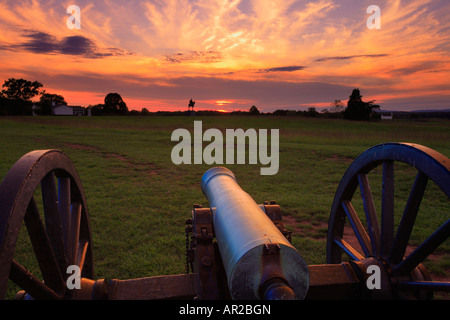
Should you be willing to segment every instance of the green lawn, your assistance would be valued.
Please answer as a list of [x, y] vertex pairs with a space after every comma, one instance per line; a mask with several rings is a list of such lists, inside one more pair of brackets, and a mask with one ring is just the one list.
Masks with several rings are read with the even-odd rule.
[[[330, 119], [260, 116], [256, 117], [236, 116], [214, 117], [32, 117], [0, 118], [0, 177], [4, 177], [13, 164], [25, 153], [38, 149], [60, 149], [72, 159], [82, 180], [88, 201], [94, 246], [94, 265], [97, 278], [122, 279], [183, 273], [185, 269], [185, 219], [190, 217], [192, 204], [208, 205], [200, 187], [201, 177], [210, 165], [173, 165], [170, 152], [177, 142], [171, 142], [172, 131], [180, 127], [193, 131], [193, 120], [203, 120], [203, 130], [210, 128], [226, 129], [247, 128], [280, 129], [280, 162], [278, 174], [271, 176], [260, 176], [260, 165], [229, 165], [241, 186], [259, 203], [275, 199], [291, 222], [287, 227], [294, 232], [293, 241], [309, 265], [325, 263], [327, 224], [332, 201], [340, 180], [352, 160], [369, 147], [384, 142], [411, 142], [425, 145], [449, 157], [450, 153], [450, 122], [441, 120], [421, 122], [393, 121], [370, 123]], [[450, 217], [448, 200], [431, 186], [421, 209], [417, 242]], [[447, 258], [432, 263], [433, 272], [445, 275], [450, 268], [450, 245], [448, 240], [438, 251]], [[410, 188], [409, 168], [403, 168], [398, 178], [399, 191], [396, 197], [408, 196]], [[374, 186], [374, 194], [380, 191]], [[401, 211], [401, 202], [397, 205]]]

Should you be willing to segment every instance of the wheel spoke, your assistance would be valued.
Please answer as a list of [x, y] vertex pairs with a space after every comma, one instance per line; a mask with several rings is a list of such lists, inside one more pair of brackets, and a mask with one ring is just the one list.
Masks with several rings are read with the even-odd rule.
[[410, 272], [430, 254], [442, 243], [450, 237], [450, 218], [437, 230], [429, 237], [418, 247], [406, 257], [403, 261], [393, 268], [393, 274], [400, 275], [407, 274]]
[[450, 282], [430, 281], [401, 281], [397, 284], [399, 288], [399, 289], [406, 290], [428, 290], [433, 291], [450, 292]]
[[60, 270], [66, 270], [67, 266], [67, 262], [64, 250], [64, 242], [62, 232], [61, 220], [58, 211], [58, 197], [55, 184], [54, 174], [51, 171], [41, 182], [41, 186], [45, 219], [45, 223], [48, 236], [53, 247], [54, 252], [59, 264]]
[[82, 207], [81, 203], [76, 202], [72, 204], [71, 211], [71, 230], [72, 252], [72, 257], [71, 261], [72, 265], [77, 263], [78, 251], [79, 242], [80, 226], [80, 221], [81, 217]]
[[52, 299], [60, 299], [62, 298], [45, 284], [33, 275], [26, 269], [21, 265], [14, 260], [12, 260], [10, 273], [9, 278], [24, 290], [35, 299], [41, 299], [45, 300]]
[[44, 281], [49, 287], [58, 292], [62, 292], [64, 289], [64, 282], [55, 256], [49, 239], [39, 214], [34, 198], [32, 198], [26, 212], [24, 219], [28, 232]]
[[380, 241], [380, 233], [378, 221], [376, 214], [373, 198], [367, 174], [359, 174], [358, 176], [359, 184], [365, 212], [367, 225], [370, 239], [371, 239], [372, 250], [373, 254], [378, 254]]
[[346, 200], [341, 203], [351, 224], [357, 238], [363, 250], [365, 255], [368, 256], [372, 254], [371, 247], [371, 243], [369, 237], [353, 207], [350, 201]]
[[393, 161], [383, 161], [382, 195], [381, 222], [380, 250], [380, 254], [383, 258], [388, 254], [392, 246], [394, 234], [394, 168]]
[[416, 218], [425, 189], [428, 181], [428, 177], [420, 171], [417, 174], [413, 187], [411, 191], [395, 237], [389, 257], [390, 261], [396, 264], [401, 262], [405, 253]]
[[70, 183], [70, 177], [62, 177], [58, 179], [59, 183], [58, 197], [59, 201], [59, 213], [61, 221], [64, 242], [65, 254], [69, 261], [72, 258], [71, 229], [70, 225], [71, 221], [70, 216], [71, 218], [71, 208], [70, 204], [71, 200]]
[[76, 265], [78, 265], [80, 269], [80, 273], [83, 274], [83, 270], [86, 258], [89, 242], [85, 240], [81, 240], [80, 242], [79, 240], [79, 247], [78, 254], [76, 262]]
[[349, 255], [351, 259], [359, 261], [362, 261], [364, 258], [364, 256], [359, 253], [356, 249], [352, 247], [349, 243], [342, 239], [335, 238], [334, 241], [339, 247], [343, 249], [343, 251]]

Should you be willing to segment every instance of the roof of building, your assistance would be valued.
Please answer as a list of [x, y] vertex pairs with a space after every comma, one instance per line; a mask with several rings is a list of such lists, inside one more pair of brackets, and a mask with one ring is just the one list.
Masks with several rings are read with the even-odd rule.
[[84, 109], [84, 107], [80, 106], [72, 106], [62, 104], [53, 106], [51, 107], [55, 109], [61, 107], [66, 107], [74, 109]]

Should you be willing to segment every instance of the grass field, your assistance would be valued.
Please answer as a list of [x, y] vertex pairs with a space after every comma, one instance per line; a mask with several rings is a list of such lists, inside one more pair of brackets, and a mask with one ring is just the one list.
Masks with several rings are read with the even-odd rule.
[[[257, 117], [235, 116], [214, 117], [32, 117], [0, 118], [0, 177], [3, 178], [14, 163], [27, 152], [38, 149], [59, 149], [65, 152], [74, 162], [83, 183], [88, 202], [94, 246], [94, 263], [96, 278], [123, 279], [185, 273], [185, 219], [190, 217], [192, 204], [208, 205], [200, 187], [201, 177], [210, 165], [173, 165], [170, 152], [177, 142], [171, 142], [172, 131], [178, 128], [186, 128], [192, 132], [194, 120], [203, 120], [203, 128], [234, 129], [260, 128], [280, 130], [280, 162], [278, 174], [271, 176], [260, 176], [260, 165], [229, 165], [242, 188], [259, 203], [276, 199], [288, 221], [288, 229], [294, 232], [292, 241], [302, 254], [308, 264], [325, 264], [327, 223], [334, 194], [345, 171], [355, 157], [373, 145], [385, 142], [411, 142], [424, 145], [450, 157], [450, 122], [441, 120], [421, 122], [393, 121], [369, 123], [330, 119], [261, 116]], [[439, 191], [429, 187], [419, 214], [417, 235], [411, 241], [417, 242], [434, 230], [450, 217], [448, 201]], [[446, 276], [450, 269], [450, 244], [448, 240], [438, 249], [439, 257], [430, 262], [431, 271], [440, 276]], [[398, 177], [399, 190], [395, 199], [407, 196], [411, 187], [408, 168], [404, 168]], [[398, 200], [398, 208], [402, 210], [402, 202]]]

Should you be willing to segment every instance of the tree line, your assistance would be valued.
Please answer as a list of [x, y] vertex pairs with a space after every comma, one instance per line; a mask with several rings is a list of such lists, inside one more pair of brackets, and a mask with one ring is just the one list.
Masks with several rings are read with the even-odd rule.
[[[30, 81], [23, 79], [10, 78], [4, 82], [0, 96], [0, 115], [31, 115], [34, 113], [40, 115], [52, 115], [52, 105], [68, 105], [64, 97], [54, 93], [50, 93], [43, 89], [43, 84], [37, 81]], [[359, 88], [355, 88], [350, 95], [346, 108], [341, 100], [336, 100], [332, 102], [329, 109], [323, 109], [320, 113], [312, 106], [305, 111], [285, 110], [280, 109], [270, 113], [261, 113], [256, 106], [252, 106], [248, 111], [234, 111], [227, 114], [235, 115], [259, 115], [263, 114], [282, 115], [298, 115], [312, 117], [343, 118], [353, 120], [373, 120], [378, 118], [378, 115], [373, 111], [381, 109], [379, 105], [374, 104], [374, 101], [363, 102]], [[89, 105], [92, 115], [183, 115], [187, 113], [182, 111], [170, 112], [161, 111], [155, 112], [151, 112], [144, 108], [140, 111], [134, 110], [130, 111], [119, 93], [108, 93], [105, 97], [103, 104]], [[205, 110], [195, 112], [199, 115], [215, 115], [224, 113], [216, 111]], [[31, 101], [36, 97], [40, 96], [38, 101]], [[33, 111], [33, 105], [37, 107]]]
[[[64, 97], [58, 94], [50, 93], [43, 89], [43, 84], [37, 81], [32, 81], [21, 79], [10, 78], [4, 82], [0, 95], [0, 116], [12, 115], [14, 116], [31, 115], [34, 113], [38, 115], [51, 115], [53, 111], [52, 108], [53, 105], [68, 105]], [[89, 106], [93, 115], [113, 115], [111, 114], [123, 115], [127, 114], [129, 110], [119, 93], [108, 93], [105, 97], [103, 104], [98, 104], [93, 106]], [[40, 100], [33, 101], [37, 96]], [[36, 106], [35, 110], [32, 106]]]

